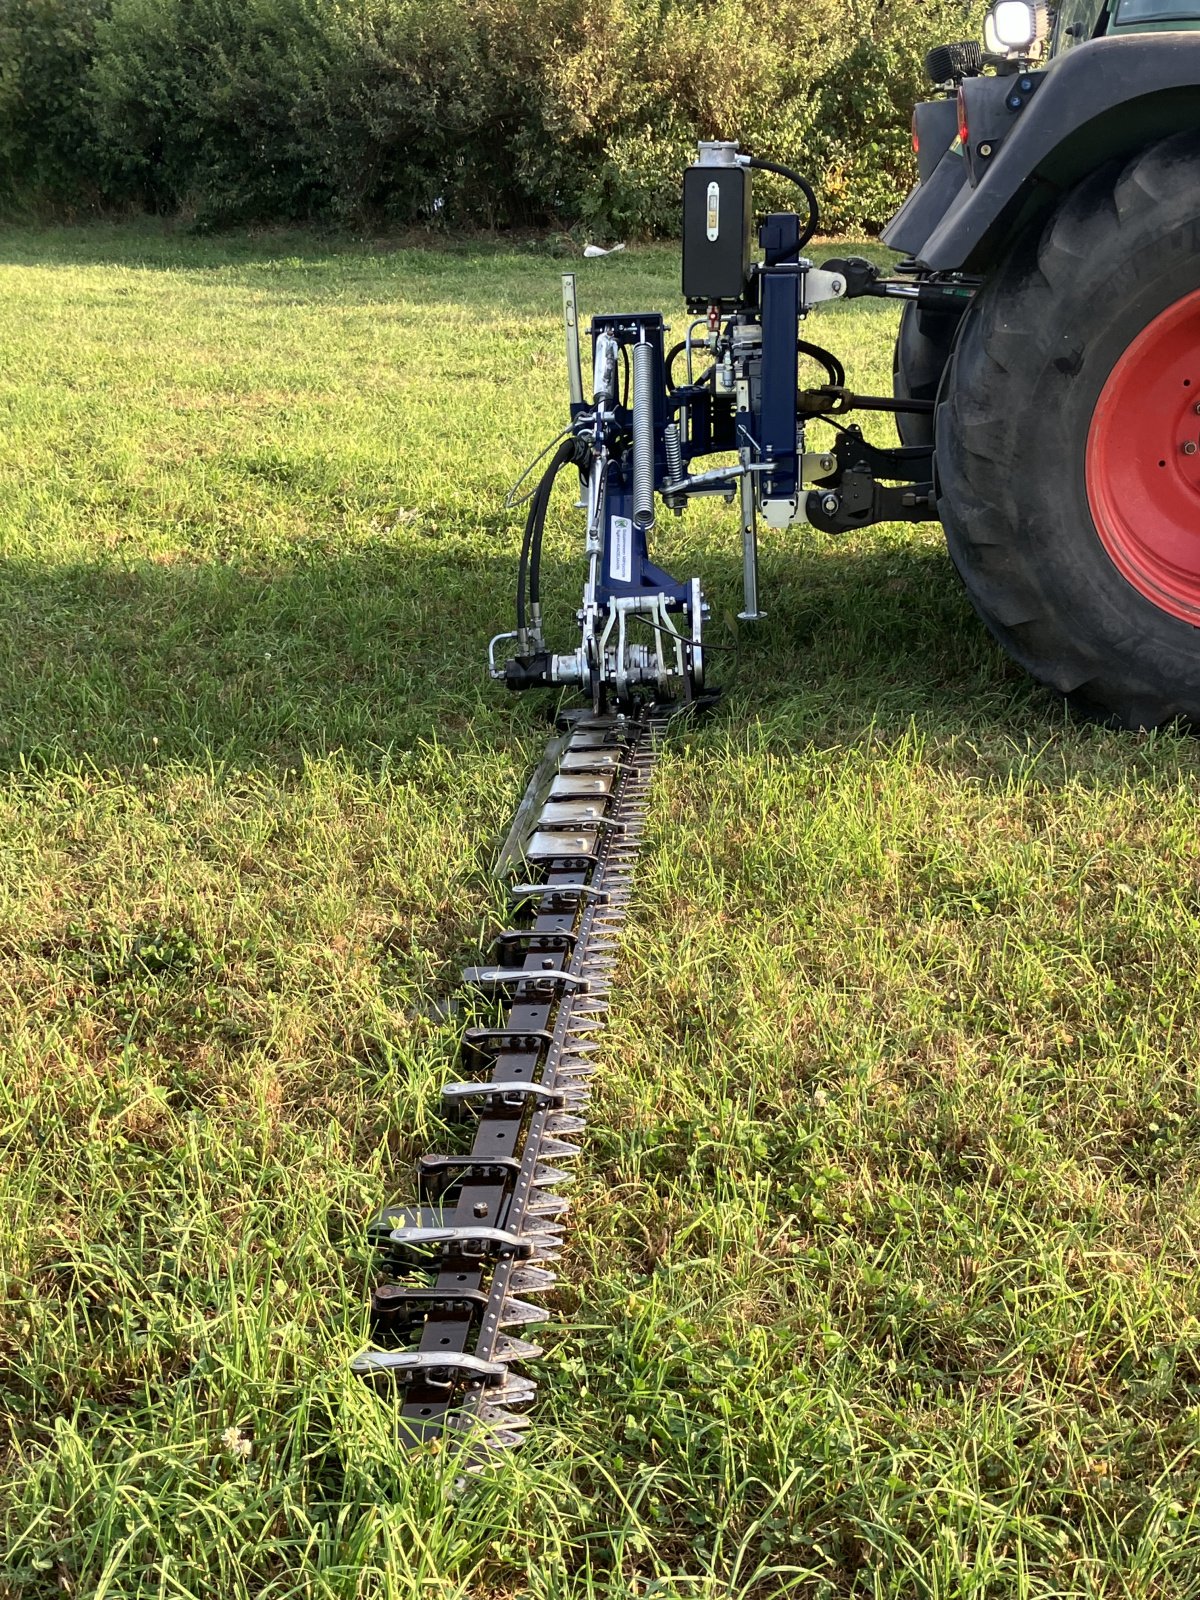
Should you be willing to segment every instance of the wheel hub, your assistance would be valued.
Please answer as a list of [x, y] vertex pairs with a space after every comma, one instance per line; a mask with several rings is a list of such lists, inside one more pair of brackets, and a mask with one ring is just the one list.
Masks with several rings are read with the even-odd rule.
[[1088, 436], [1085, 471], [1088, 500], [1099, 537], [1115, 566], [1135, 589], [1162, 610], [1200, 627], [1200, 293], [1197, 289], [1157, 316], [1131, 343], [1114, 366], [1097, 401]]

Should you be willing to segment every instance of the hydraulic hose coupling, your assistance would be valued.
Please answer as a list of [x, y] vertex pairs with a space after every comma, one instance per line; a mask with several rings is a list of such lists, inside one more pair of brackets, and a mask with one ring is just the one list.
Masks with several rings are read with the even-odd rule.
[[654, 382], [655, 370], [654, 351], [649, 342], [643, 340], [633, 347], [633, 521], [644, 530], [652, 529], [655, 519], [654, 490]]

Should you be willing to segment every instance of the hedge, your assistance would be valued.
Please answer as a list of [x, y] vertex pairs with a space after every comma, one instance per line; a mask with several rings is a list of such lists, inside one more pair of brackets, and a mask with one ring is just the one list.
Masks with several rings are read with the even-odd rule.
[[571, 226], [612, 238], [674, 231], [680, 171], [698, 137], [735, 137], [758, 153], [801, 165], [816, 178], [829, 229], [875, 228], [891, 213], [910, 181], [909, 108], [921, 90], [920, 58], [931, 43], [977, 31], [976, 7], [952, 0], [779, 0], [763, 15], [728, 0], [0, 0], [0, 204], [13, 208], [77, 212], [136, 207], [210, 222], [323, 220], [353, 226], [423, 222], [449, 226]]

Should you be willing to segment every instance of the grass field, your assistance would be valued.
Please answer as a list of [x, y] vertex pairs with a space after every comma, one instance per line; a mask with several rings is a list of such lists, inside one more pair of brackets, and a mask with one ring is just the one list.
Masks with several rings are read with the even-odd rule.
[[[678, 737], [663, 757], [633, 917], [531, 1445], [460, 1499], [442, 1457], [411, 1461], [391, 1441], [388, 1409], [348, 1378], [372, 1273], [360, 1232], [381, 1202], [409, 1194], [408, 1156], [439, 1141], [435, 1098], [454, 1036], [433, 1007], [498, 913], [489, 860], [546, 732], [542, 707], [491, 689], [480, 668], [487, 635], [507, 624], [518, 529], [501, 496], [563, 417], [556, 259], [533, 250], [379, 251], [296, 236], [208, 241], [134, 228], [5, 233], [0, 254], [0, 794], [2, 1395], [0, 1593], [8, 1600], [699, 1597], [1183, 1597], [1200, 1595], [1200, 1120], [1196, 1076], [1200, 987], [1200, 746], [1080, 728], [1004, 663], [970, 613], [934, 531], [764, 535], [765, 624], [722, 658], [728, 696], [710, 724]], [[720, 643], [738, 606], [735, 519], [722, 507], [663, 523], [658, 556], [710, 587]], [[663, 306], [679, 321], [674, 255], [662, 251], [578, 265], [586, 310]], [[812, 331], [844, 354], [855, 386], [887, 383], [894, 313], [876, 303], [830, 311]], [[577, 590], [576, 526], [564, 492], [547, 538], [554, 594]]]

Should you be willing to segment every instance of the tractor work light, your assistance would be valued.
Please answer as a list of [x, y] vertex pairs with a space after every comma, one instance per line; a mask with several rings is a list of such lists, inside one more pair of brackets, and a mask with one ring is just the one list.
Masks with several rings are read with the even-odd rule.
[[985, 47], [989, 54], [1002, 55], [1028, 52], [1048, 35], [1049, 27], [1049, 12], [1044, 0], [1000, 0], [987, 14], [984, 26]]

